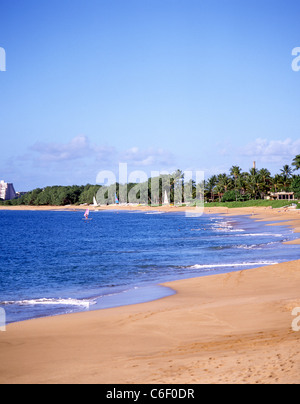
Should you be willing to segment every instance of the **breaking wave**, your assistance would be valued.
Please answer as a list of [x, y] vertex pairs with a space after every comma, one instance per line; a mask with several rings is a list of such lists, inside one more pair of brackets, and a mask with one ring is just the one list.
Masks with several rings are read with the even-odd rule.
[[205, 264], [201, 265], [197, 264], [192, 266], [184, 267], [187, 269], [205, 269], [209, 270], [210, 269], [225, 268], [229, 268], [250, 267], [258, 267], [263, 266], [274, 265], [278, 264], [278, 262], [270, 261], [262, 261], [258, 262], [248, 262], [238, 263], [218, 264]]
[[83, 307], [87, 309], [92, 305], [96, 304], [97, 303], [93, 300], [82, 300], [70, 298], [66, 299], [60, 298], [57, 299], [53, 298], [42, 298], [38, 299], [23, 300], [17, 301], [5, 301], [0, 303], [2, 305], [9, 305], [32, 306], [38, 305], [67, 306], [76, 306]]

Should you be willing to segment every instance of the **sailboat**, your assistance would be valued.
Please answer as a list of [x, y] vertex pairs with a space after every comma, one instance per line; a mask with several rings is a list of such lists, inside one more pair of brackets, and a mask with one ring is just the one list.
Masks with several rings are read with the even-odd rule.
[[165, 191], [164, 201], [163, 204], [165, 205], [169, 205], [169, 201], [167, 191]]
[[93, 198], [93, 205], [94, 207], [98, 207], [98, 204], [95, 195]]

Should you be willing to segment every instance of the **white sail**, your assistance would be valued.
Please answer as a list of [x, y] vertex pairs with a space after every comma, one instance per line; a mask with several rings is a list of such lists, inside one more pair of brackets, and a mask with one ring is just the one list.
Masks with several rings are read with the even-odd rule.
[[94, 196], [93, 200], [93, 204], [96, 208], [98, 205], [98, 204], [96, 199]]
[[165, 191], [164, 204], [165, 205], [169, 205], [169, 201], [167, 191]]

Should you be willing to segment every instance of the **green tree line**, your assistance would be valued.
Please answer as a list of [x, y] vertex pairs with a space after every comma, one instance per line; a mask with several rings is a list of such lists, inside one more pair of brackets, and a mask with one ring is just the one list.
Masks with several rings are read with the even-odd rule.
[[296, 198], [300, 199], [300, 176], [294, 173], [300, 169], [300, 154], [293, 161], [291, 166], [285, 164], [278, 174], [272, 176], [269, 170], [265, 168], [259, 169], [253, 168], [244, 173], [239, 166], [232, 166], [228, 174], [213, 175], [201, 184], [197, 184], [191, 179], [187, 186], [183, 171], [177, 170], [172, 174], [151, 178], [146, 182], [140, 184], [132, 183], [124, 185], [117, 183], [107, 187], [88, 184], [84, 186], [55, 186], [35, 189], [19, 198], [9, 201], [0, 201], [1, 205], [41, 205], [58, 206], [86, 204], [92, 204], [94, 198], [101, 192], [108, 204], [115, 204], [115, 195], [119, 198], [120, 202], [127, 202], [136, 198], [136, 202], [154, 205], [162, 205], [166, 190], [167, 191], [169, 203], [188, 201], [185, 192], [189, 188], [189, 197], [195, 200], [200, 188], [204, 193], [205, 201], [214, 201], [225, 202], [238, 201], [261, 200], [271, 193], [286, 191], [295, 193]]
[[43, 189], [39, 188], [27, 193], [19, 198], [9, 201], [1, 202], [2, 204], [7, 205], [28, 205], [39, 206], [43, 205], [56, 206], [61, 206], [81, 204], [93, 204], [93, 198], [97, 193], [100, 187], [100, 186], [88, 184], [85, 186], [57, 186], [47, 187]]
[[213, 175], [205, 182], [205, 196], [207, 200], [215, 201], [216, 199], [222, 202], [254, 200], [265, 199], [265, 197], [271, 193], [284, 192], [294, 192], [296, 198], [300, 199], [300, 176], [294, 173], [300, 169], [300, 155], [296, 156], [291, 165], [284, 165], [278, 174], [272, 176], [269, 170], [265, 168], [260, 169], [252, 168], [247, 172], [243, 172], [239, 166], [232, 166], [228, 174]]

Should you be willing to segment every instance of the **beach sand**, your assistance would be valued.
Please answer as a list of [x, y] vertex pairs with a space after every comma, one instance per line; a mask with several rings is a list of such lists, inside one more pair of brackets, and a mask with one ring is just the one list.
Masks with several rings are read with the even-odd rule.
[[[23, 322], [9, 325], [6, 332], [0, 332], [0, 383], [130, 383], [134, 384], [143, 383], [183, 384], [200, 383], [300, 383], [300, 332], [292, 331], [292, 310], [300, 305], [300, 260], [273, 266], [225, 274], [178, 281], [164, 284], [176, 291], [176, 295], [148, 303], [98, 311], [72, 314]], [[279, 210], [271, 211], [260, 208], [230, 210], [230, 214], [250, 214], [256, 220], [281, 221], [299, 231], [300, 225], [300, 216], [297, 211], [286, 212]]]

